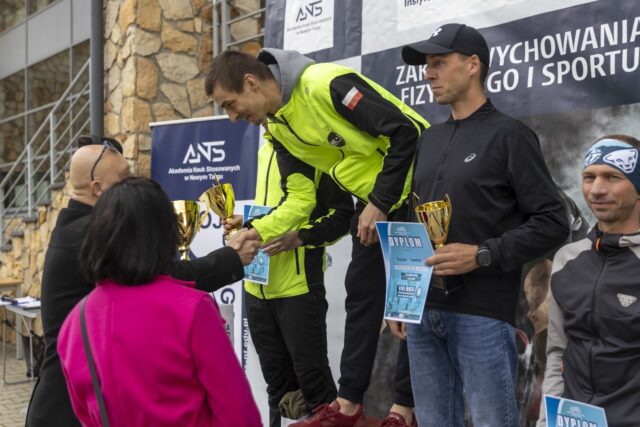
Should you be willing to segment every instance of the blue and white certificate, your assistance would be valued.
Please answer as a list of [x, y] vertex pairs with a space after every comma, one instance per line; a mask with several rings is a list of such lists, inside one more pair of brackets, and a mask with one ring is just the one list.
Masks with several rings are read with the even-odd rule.
[[[269, 256], [265, 254], [261, 249], [258, 252], [249, 265], [244, 267], [245, 279], [262, 285], [268, 285], [269, 269]], [[268, 214], [273, 209], [270, 207], [251, 205], [244, 205], [244, 222], [256, 217]]]
[[607, 423], [604, 409], [596, 406], [568, 399], [560, 398], [544, 394], [546, 409], [547, 427], [607, 427]]
[[420, 323], [429, 289], [429, 285], [433, 267], [424, 266], [424, 260], [433, 254], [433, 249], [424, 225], [417, 223], [393, 222], [375, 222], [380, 241], [384, 259], [386, 274], [386, 298], [384, 318], [412, 323]]

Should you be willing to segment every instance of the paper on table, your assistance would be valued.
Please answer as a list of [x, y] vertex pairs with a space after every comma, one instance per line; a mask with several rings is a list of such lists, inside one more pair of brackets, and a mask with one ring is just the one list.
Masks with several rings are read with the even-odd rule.
[[40, 308], [41, 302], [39, 299], [29, 296], [25, 297], [17, 298], [13, 298], [10, 300], [0, 300], [0, 306], [12, 305], [17, 306], [23, 308]]
[[41, 301], [36, 299], [35, 300], [22, 303], [18, 304], [18, 306], [22, 308], [29, 309], [40, 308], [41, 306]]

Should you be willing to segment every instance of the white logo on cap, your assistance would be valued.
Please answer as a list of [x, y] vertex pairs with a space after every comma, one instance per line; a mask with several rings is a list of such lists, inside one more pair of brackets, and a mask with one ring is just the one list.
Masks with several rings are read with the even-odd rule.
[[625, 294], [617, 293], [617, 297], [620, 303], [624, 308], [628, 307], [636, 301], [638, 299], [634, 296], [626, 295]]
[[442, 28], [439, 28], [437, 29], [433, 32], [429, 38], [431, 38], [437, 36], [442, 30]]
[[625, 149], [612, 152], [606, 155], [603, 159], [605, 162], [610, 164], [620, 169], [624, 172], [628, 174], [634, 171], [637, 163], [638, 153], [637, 149]]

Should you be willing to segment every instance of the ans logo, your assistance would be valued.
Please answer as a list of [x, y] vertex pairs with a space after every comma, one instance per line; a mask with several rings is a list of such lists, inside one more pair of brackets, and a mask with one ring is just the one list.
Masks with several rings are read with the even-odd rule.
[[215, 147], [222, 147], [226, 141], [206, 141], [194, 144], [190, 144], [183, 160], [183, 164], [194, 164], [201, 163], [203, 157], [210, 162], [220, 162], [224, 160], [226, 156], [224, 149]]
[[310, 2], [305, 6], [301, 6], [297, 14], [296, 18], [296, 22], [304, 21], [311, 17], [316, 17], [322, 15], [323, 9], [321, 5], [323, 0], [317, 0]]
[[634, 149], [626, 149], [622, 150], [617, 150], [606, 155], [603, 159], [606, 162], [618, 168], [624, 172], [624, 173], [628, 174], [634, 171], [637, 163], [638, 157], [638, 150]]

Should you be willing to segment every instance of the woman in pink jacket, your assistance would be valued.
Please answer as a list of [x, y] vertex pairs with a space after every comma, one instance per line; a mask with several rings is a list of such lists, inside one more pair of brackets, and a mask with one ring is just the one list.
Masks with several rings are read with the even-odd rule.
[[[98, 286], [69, 315], [60, 332], [58, 349], [74, 410], [84, 426], [155, 426], [209, 426], [252, 427], [261, 425], [260, 417], [246, 378], [236, 358], [215, 303], [209, 294], [194, 289], [194, 283], [177, 280], [165, 274], [176, 252], [176, 219], [171, 202], [156, 182], [143, 178], [128, 178], [107, 191], [96, 204], [80, 254], [82, 269]], [[85, 315], [87, 351], [83, 337], [81, 312], [84, 306]], [[92, 357], [95, 366], [93, 378], [89, 361]]]

